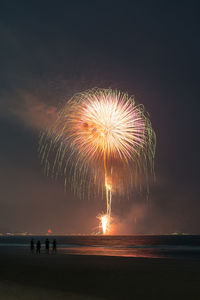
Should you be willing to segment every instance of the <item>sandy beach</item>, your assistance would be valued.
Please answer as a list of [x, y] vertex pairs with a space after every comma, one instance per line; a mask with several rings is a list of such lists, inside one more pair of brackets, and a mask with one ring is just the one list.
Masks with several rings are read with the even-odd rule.
[[39, 255], [32, 254], [20, 251], [6, 251], [6, 249], [1, 249], [0, 254], [0, 299], [75, 299], [79, 300], [90, 299], [173, 299], [199, 299], [200, 295], [200, 260], [164, 259], [153, 259], [92, 256], [86, 256], [59, 254], [47, 254], [43, 253]]

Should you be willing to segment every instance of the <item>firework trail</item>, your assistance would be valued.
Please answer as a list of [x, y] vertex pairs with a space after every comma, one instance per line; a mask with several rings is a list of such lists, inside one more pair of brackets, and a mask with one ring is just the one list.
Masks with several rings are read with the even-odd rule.
[[56, 177], [60, 174], [64, 175], [65, 181], [65, 185], [69, 180], [74, 191], [78, 191], [80, 195], [84, 196], [84, 192], [92, 190], [96, 185], [99, 192], [105, 189], [106, 195], [107, 213], [100, 218], [104, 234], [108, 230], [111, 212], [111, 204], [113, 187], [120, 192], [128, 190], [130, 186], [141, 184], [141, 177], [144, 177], [148, 188], [148, 173], [154, 174], [153, 168], [156, 138], [149, 119], [144, 110], [143, 105], [135, 105], [134, 99], [126, 94], [116, 90], [96, 88], [76, 94], [67, 102], [60, 111], [57, 120], [47, 131], [42, 134], [40, 139], [39, 150], [42, 162], [45, 166], [45, 171], [47, 175], [51, 173]]

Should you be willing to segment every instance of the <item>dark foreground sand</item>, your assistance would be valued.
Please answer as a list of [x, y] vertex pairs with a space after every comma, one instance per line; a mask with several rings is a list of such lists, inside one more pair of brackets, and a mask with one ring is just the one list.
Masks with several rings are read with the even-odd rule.
[[68, 299], [72, 300], [111, 299], [143, 299], [147, 300], [152, 299], [183, 299], [196, 300], [200, 299], [200, 261], [196, 260], [151, 259], [131, 258], [88, 256], [77, 256], [61, 254], [51, 255], [44, 254], [38, 255], [32, 255], [28, 253], [14, 252], [5, 251], [0, 251], [0, 299], [32, 299], [36, 300], [45, 299]]

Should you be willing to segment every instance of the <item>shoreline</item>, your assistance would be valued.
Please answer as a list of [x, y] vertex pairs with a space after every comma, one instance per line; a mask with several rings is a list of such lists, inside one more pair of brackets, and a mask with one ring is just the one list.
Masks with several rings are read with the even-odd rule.
[[40, 294], [44, 294], [42, 299], [69, 299], [143, 299], [198, 299], [200, 292], [199, 282], [200, 278], [200, 260], [187, 260], [155, 258], [140, 258], [82, 255], [70, 255], [59, 253], [54, 255], [42, 254], [38, 255], [34, 254], [13, 253], [3, 253], [0, 251], [0, 299], [15, 299], [15, 298], [5, 298], [5, 294], [6, 286], [14, 288], [17, 300], [26, 298], [17, 298], [17, 294], [20, 294], [23, 289], [25, 294], [30, 292], [30, 297], [35, 294], [35, 299], [40, 299]]

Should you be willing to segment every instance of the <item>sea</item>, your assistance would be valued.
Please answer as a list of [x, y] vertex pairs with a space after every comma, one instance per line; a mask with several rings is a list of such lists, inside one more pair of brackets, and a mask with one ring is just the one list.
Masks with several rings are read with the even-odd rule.
[[150, 258], [166, 258], [171, 259], [175, 258], [186, 259], [200, 259], [200, 235], [145, 235], [123, 236], [84, 235], [70, 236], [56, 236], [50, 235], [46, 236], [20, 236], [8, 235], [6, 236], [0, 236], [0, 252], [9, 253], [15, 252], [16, 253], [26, 254], [30, 253], [30, 242], [32, 238], [35, 244], [39, 239], [41, 242], [41, 254], [45, 254], [45, 240], [48, 238], [50, 242], [50, 255], [52, 252], [52, 242], [55, 238], [57, 242], [57, 253], [65, 255], [87, 255], [110, 256], [127, 257]]

